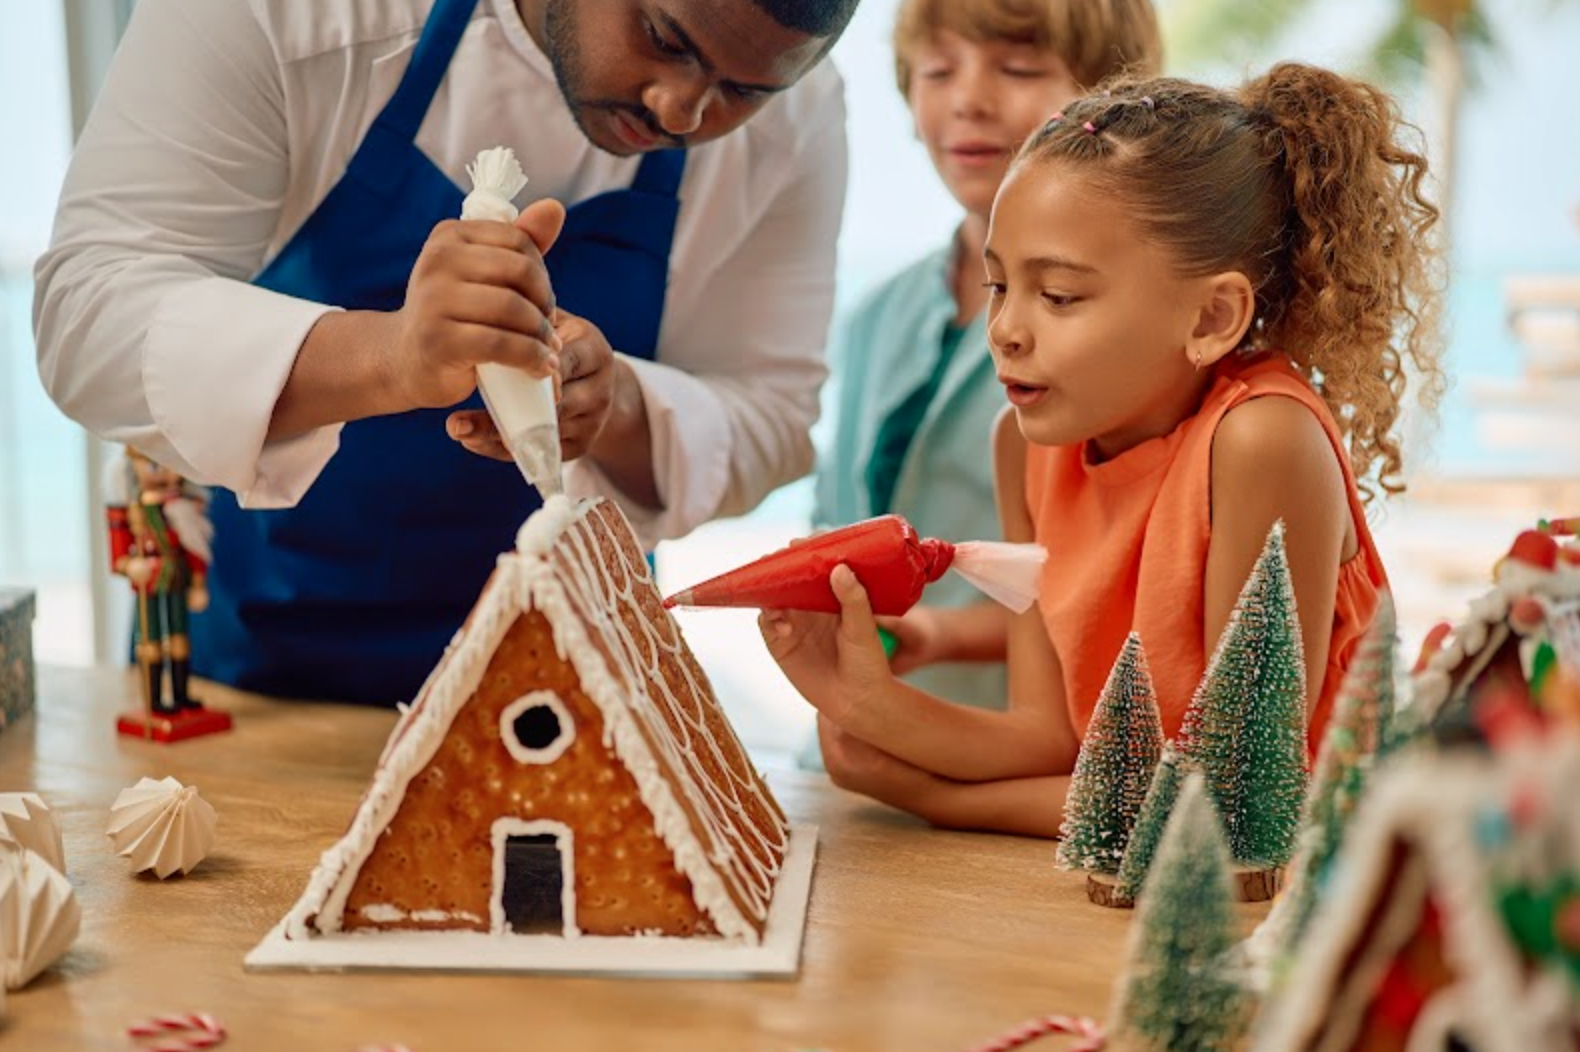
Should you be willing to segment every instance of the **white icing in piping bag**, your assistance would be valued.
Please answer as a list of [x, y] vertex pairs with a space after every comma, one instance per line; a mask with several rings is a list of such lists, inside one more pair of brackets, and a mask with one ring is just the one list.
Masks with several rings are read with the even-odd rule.
[[[496, 363], [482, 363], [477, 368], [480, 392], [505, 444], [525, 478], [544, 498], [563, 493], [560, 439], [552, 376], [539, 379], [519, 369]], [[510, 201], [528, 182], [511, 148], [497, 147], [482, 151], [467, 170], [473, 182], [473, 191], [464, 199], [461, 219], [514, 222], [520, 212]]]

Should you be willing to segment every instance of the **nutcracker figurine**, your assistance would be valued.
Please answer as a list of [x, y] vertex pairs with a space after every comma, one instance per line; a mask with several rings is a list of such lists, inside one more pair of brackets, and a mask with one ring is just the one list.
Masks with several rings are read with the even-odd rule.
[[[106, 510], [112, 571], [128, 578], [136, 597], [134, 655], [139, 669], [144, 705], [142, 714], [122, 716], [117, 725], [122, 734], [169, 742], [230, 729], [229, 714], [208, 709], [189, 695], [191, 650], [188, 629], [189, 612], [199, 612], [207, 605], [205, 578], [212, 528], [205, 514], [202, 490], [128, 446], [124, 466], [115, 471]], [[164, 692], [165, 669], [169, 666], [171, 693], [168, 701]]]

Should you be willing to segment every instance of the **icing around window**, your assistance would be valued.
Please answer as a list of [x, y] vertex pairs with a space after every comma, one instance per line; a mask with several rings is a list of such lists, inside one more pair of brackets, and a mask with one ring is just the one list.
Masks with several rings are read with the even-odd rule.
[[573, 742], [575, 735], [574, 721], [558, 696], [552, 691], [538, 689], [507, 705], [500, 713], [500, 730], [502, 739], [511, 756], [523, 764], [549, 764], [559, 759]]

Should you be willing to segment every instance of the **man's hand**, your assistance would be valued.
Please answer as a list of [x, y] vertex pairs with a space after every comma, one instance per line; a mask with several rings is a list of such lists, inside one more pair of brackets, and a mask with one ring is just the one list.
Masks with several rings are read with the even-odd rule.
[[[557, 394], [562, 460], [570, 461], [588, 454], [607, 422], [612, 408], [618, 365], [603, 333], [588, 320], [562, 309], [558, 311], [555, 332], [560, 342]], [[447, 421], [447, 432], [473, 453], [507, 461], [512, 459], [490, 415], [484, 410], [462, 410], [451, 414]]]
[[267, 435], [269, 442], [289, 439], [327, 425], [461, 402], [477, 387], [476, 365], [492, 361], [544, 376], [557, 370], [559, 342], [547, 320], [553, 316], [555, 302], [542, 256], [558, 237], [566, 214], [560, 203], [546, 198], [529, 205], [513, 224], [489, 221], [445, 221], [434, 228], [414, 266], [403, 307], [397, 311], [332, 311], [319, 318], [303, 343], [271, 415]]
[[476, 387], [476, 365], [485, 362], [497, 362], [541, 377], [554, 373], [561, 344], [553, 329], [554, 298], [543, 255], [557, 238], [564, 219], [564, 207], [550, 199], [530, 204], [514, 225], [489, 221], [445, 221], [433, 229], [413, 269], [404, 306], [395, 314], [397, 334], [384, 359], [385, 382], [398, 402], [408, 408], [448, 406], [467, 398]]
[[563, 457], [567, 460], [578, 458], [590, 451], [608, 421], [613, 403], [617, 370], [613, 352], [601, 331], [589, 321], [561, 310], [555, 331], [563, 343], [560, 355], [562, 384], [559, 408], [559, 418]]

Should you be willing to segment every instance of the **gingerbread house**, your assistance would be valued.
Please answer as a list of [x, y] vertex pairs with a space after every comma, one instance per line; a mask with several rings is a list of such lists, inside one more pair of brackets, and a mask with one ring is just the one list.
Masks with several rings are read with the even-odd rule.
[[1292, 971], [1268, 1005], [1254, 1047], [1260, 1052], [1573, 1052], [1580, 1048], [1580, 819], [1572, 805], [1580, 795], [1580, 743], [1566, 735], [1495, 754], [1472, 750], [1412, 755], [1388, 771], [1362, 806], [1340, 862]]
[[792, 828], [742, 747], [659, 594], [624, 515], [611, 502], [552, 499], [521, 528], [516, 550], [501, 557], [476, 606], [421, 692], [397, 723], [347, 832], [322, 858], [299, 901], [248, 961], [250, 966], [401, 967], [648, 971], [732, 972], [728, 949], [759, 951], [736, 959], [745, 975], [794, 971], [816, 835]]
[[1580, 551], [1562, 546], [1553, 536], [1536, 530], [1521, 533], [1494, 571], [1494, 587], [1471, 604], [1468, 616], [1456, 625], [1440, 624], [1430, 635], [1412, 676], [1411, 705], [1422, 718], [1432, 723], [1440, 739], [1488, 732], [1487, 719], [1513, 703], [1531, 707], [1533, 679], [1539, 678], [1543, 660], [1580, 671]]

